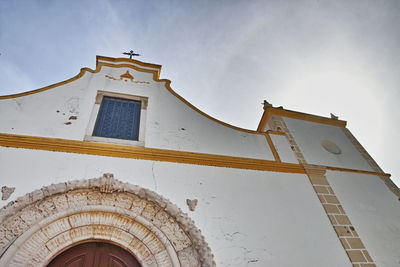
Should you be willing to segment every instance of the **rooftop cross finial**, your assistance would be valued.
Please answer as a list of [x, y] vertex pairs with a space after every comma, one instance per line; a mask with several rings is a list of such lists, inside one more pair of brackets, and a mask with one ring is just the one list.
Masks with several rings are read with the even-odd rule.
[[269, 107], [273, 107], [272, 104], [271, 104], [267, 101], [265, 99], [263, 103], [260, 103], [263, 105], [263, 109], [265, 110]]
[[122, 54], [131, 56], [130, 57], [131, 60], [132, 58], [132, 56], [139, 56], [141, 55], [133, 52], [135, 51], [131, 50], [129, 51], [131, 52], [123, 52]]

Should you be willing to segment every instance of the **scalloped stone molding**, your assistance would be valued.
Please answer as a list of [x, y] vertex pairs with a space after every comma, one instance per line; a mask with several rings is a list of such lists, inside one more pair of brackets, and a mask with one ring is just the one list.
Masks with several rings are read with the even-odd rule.
[[0, 210], [0, 266], [45, 266], [56, 256], [67, 249], [77, 244], [97, 240], [115, 244], [126, 249], [135, 255], [142, 266], [216, 266], [211, 251], [200, 232], [195, 226], [192, 220], [176, 206], [166, 199], [156, 193], [132, 184], [124, 183], [114, 179], [112, 174], [105, 174], [100, 178], [70, 181], [65, 183], [53, 184], [32, 192], [11, 202]]

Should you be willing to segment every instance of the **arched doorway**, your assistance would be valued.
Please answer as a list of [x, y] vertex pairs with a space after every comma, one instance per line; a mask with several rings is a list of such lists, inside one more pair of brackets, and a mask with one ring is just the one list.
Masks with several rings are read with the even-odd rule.
[[71, 247], [57, 256], [49, 263], [48, 267], [107, 267], [111, 266], [120, 267], [141, 267], [141, 266], [134, 256], [124, 249], [118, 246], [109, 243], [99, 242], [88, 242]]
[[124, 183], [114, 179], [112, 174], [104, 174], [103, 177], [85, 180], [76, 180], [47, 186], [21, 197], [0, 210], [0, 266], [27, 266], [31, 267], [40, 266], [46, 266], [58, 255], [70, 247], [89, 242], [109, 242], [123, 248], [136, 257], [142, 267], [160, 266], [187, 267], [191, 266], [216, 267], [212, 253], [200, 231], [191, 219], [177, 207], [165, 198], [151, 191], [132, 184]]

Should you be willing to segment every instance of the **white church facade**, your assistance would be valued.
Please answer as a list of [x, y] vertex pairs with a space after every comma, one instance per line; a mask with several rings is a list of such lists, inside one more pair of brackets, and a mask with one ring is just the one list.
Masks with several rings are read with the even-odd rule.
[[78, 75], [68, 80], [29, 92], [0, 97], [0, 160], [2, 196], [0, 215], [0, 266], [247, 266], [353, 266], [360, 267], [383, 266], [400, 266], [400, 191], [363, 148], [346, 127], [346, 122], [334, 117], [328, 118], [274, 107], [267, 102], [257, 130], [242, 129], [217, 120], [200, 111], [172, 90], [169, 80], [159, 78], [161, 66], [125, 58], [113, 58], [98, 56], [95, 71], [84, 67]]

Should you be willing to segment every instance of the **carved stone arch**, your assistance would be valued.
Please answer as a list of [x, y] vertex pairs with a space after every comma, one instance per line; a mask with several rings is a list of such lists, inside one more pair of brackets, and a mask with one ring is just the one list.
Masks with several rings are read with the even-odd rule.
[[111, 174], [106, 174], [100, 178], [85, 180], [78, 180], [47, 186], [26, 195], [9, 204], [0, 210], [0, 266], [45, 266], [56, 256], [73, 245], [85, 242], [98, 240], [113, 243], [125, 249], [134, 254], [142, 266], [216, 266], [211, 251], [200, 232], [195, 226], [192, 220], [171, 202], [152, 191], [133, 185], [115, 180]]

